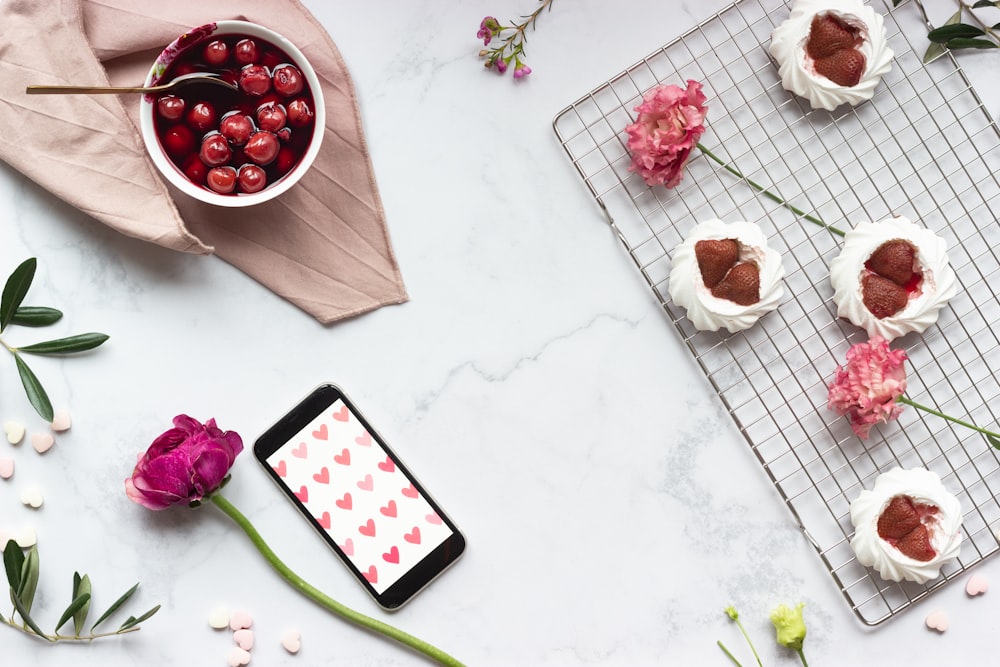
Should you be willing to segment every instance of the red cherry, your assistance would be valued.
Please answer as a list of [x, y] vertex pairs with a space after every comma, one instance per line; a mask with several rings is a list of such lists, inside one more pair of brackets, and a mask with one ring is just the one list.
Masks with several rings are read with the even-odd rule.
[[234, 191], [236, 185], [237, 173], [233, 167], [229, 166], [213, 167], [208, 173], [207, 180], [208, 187], [221, 194], [228, 194]]
[[194, 149], [195, 143], [195, 137], [191, 130], [185, 125], [178, 124], [171, 127], [164, 133], [162, 142], [164, 149], [168, 154], [177, 158], [181, 157], [189, 153]]
[[203, 52], [204, 59], [207, 64], [215, 66], [221, 66], [227, 61], [229, 54], [229, 48], [226, 43], [220, 40], [214, 40], [206, 45]]
[[233, 146], [243, 146], [255, 129], [251, 119], [246, 115], [237, 111], [226, 114], [221, 121], [219, 131]]
[[237, 176], [238, 183], [241, 191], [247, 193], [254, 193], [263, 189], [267, 184], [266, 174], [262, 168], [253, 164], [244, 164], [239, 170]]
[[237, 63], [244, 65], [248, 65], [257, 62], [258, 58], [259, 50], [255, 41], [251, 39], [244, 39], [237, 42], [234, 48], [234, 57]]
[[304, 78], [299, 69], [292, 65], [281, 65], [274, 70], [272, 77], [275, 90], [280, 94], [286, 97], [290, 97], [299, 93], [304, 89]]
[[199, 154], [200, 159], [208, 165], [213, 166], [219, 166], [228, 162], [232, 156], [232, 152], [225, 137], [218, 133], [211, 133], [203, 138]]
[[265, 130], [271, 132], [277, 132], [285, 126], [287, 115], [284, 107], [279, 104], [268, 104], [258, 108], [256, 116], [258, 126], [261, 130]]
[[292, 136], [292, 132], [290, 128], [286, 126], [277, 131], [276, 135], [282, 143], [286, 143], [290, 141]]
[[185, 175], [189, 180], [198, 185], [204, 185], [209, 167], [203, 163], [197, 155], [191, 154], [185, 162], [183, 167], [183, 171]]
[[199, 102], [190, 108], [187, 114], [187, 123], [201, 132], [205, 132], [214, 128], [217, 121], [217, 115], [213, 106], [205, 102]]
[[314, 120], [314, 114], [307, 101], [303, 98], [299, 98], [289, 103], [287, 107], [288, 123], [294, 127], [303, 127], [308, 125]]
[[184, 112], [186, 105], [183, 99], [173, 95], [163, 95], [157, 101], [157, 110], [160, 116], [169, 120], [177, 120], [181, 118]]
[[279, 175], [285, 175], [296, 165], [297, 161], [296, 153], [289, 146], [285, 146], [280, 149], [277, 157], [275, 169]]
[[266, 165], [272, 162], [278, 154], [280, 148], [278, 138], [270, 132], [258, 131], [249, 138], [244, 148], [244, 152], [247, 158], [259, 165]]
[[257, 97], [264, 95], [271, 89], [271, 78], [266, 68], [259, 65], [248, 65], [241, 70], [240, 74], [239, 85], [242, 90], [249, 95]]

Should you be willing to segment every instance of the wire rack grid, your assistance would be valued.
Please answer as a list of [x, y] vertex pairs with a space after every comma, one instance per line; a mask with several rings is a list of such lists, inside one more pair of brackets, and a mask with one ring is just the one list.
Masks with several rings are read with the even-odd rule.
[[[949, 55], [925, 66], [921, 61], [927, 25], [922, 6], [914, 0], [894, 8], [880, 4], [895, 61], [870, 102], [829, 112], [811, 109], [807, 102], [784, 91], [766, 48], [773, 28], [789, 16], [785, 0], [740, 0], [582, 96], [554, 118], [555, 134], [612, 227], [857, 617], [868, 626], [880, 624], [937, 590], [1000, 549], [1000, 462], [984, 436], [908, 407], [897, 421], [874, 429], [864, 443], [853, 434], [847, 421], [827, 409], [827, 385], [850, 345], [866, 339], [866, 333], [837, 317], [829, 277], [829, 262], [838, 254], [842, 238], [761, 196], [726, 169], [695, 153], [678, 188], [648, 187], [629, 167], [625, 128], [644, 92], [658, 84], [700, 80], [709, 99], [708, 129], [701, 142], [744, 175], [833, 226], [847, 230], [856, 222], [903, 214], [945, 237], [960, 289], [930, 329], [893, 342], [908, 353], [908, 397], [986, 428], [999, 422], [992, 406], [1000, 395], [1000, 338], [992, 325], [1000, 320], [1000, 302], [992, 286], [1000, 277], [1000, 227], [993, 212], [1000, 208], [1000, 132], [955, 59]], [[713, 218], [756, 221], [782, 255], [786, 273], [784, 302], [747, 331], [731, 334], [697, 331], [666, 293], [671, 252], [695, 223]], [[850, 502], [882, 472], [896, 466], [931, 468], [960, 500], [963, 510], [963, 543], [960, 557], [943, 568], [941, 576], [925, 585], [889, 582], [858, 563], [851, 548]]]

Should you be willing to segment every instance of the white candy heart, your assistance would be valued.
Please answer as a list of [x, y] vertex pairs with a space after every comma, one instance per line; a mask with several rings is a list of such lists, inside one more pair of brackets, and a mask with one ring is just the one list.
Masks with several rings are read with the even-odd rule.
[[299, 631], [295, 629], [291, 629], [284, 632], [281, 639], [281, 643], [284, 649], [293, 655], [301, 649], [301, 636]]
[[228, 628], [230, 621], [230, 617], [228, 609], [220, 606], [212, 610], [208, 618], [208, 623], [211, 628], [219, 630]]
[[21, 442], [25, 434], [25, 426], [19, 422], [13, 421], [6, 421], [3, 426], [8, 442], [15, 445]]
[[234, 631], [252, 627], [253, 623], [253, 617], [247, 612], [239, 610], [231, 613], [229, 624], [230, 629]]
[[41, 489], [35, 486], [30, 486], [23, 489], [22, 490], [19, 497], [21, 502], [25, 505], [36, 509], [42, 506], [44, 499]]
[[235, 630], [233, 637], [236, 644], [241, 648], [247, 651], [252, 650], [254, 643], [254, 634], [252, 630], [246, 629], [241, 629], [236, 631]]
[[20, 548], [29, 548], [33, 546], [37, 543], [37, 538], [35, 530], [31, 527], [27, 526], [18, 531], [14, 538]]
[[7, 479], [12, 478], [14, 471], [14, 460], [9, 458], [0, 458], [0, 478]]
[[937, 610], [932, 612], [926, 617], [925, 622], [928, 628], [935, 630], [942, 633], [948, 630], [949, 626], [949, 621], [947, 615], [942, 610]]
[[974, 597], [983, 594], [988, 591], [989, 583], [984, 577], [974, 574], [967, 583], [966, 588], [966, 593], [970, 596]]
[[72, 422], [71, 417], [69, 412], [65, 410], [60, 410], [55, 412], [53, 420], [50, 425], [53, 431], [60, 432], [68, 430], [71, 426]]
[[31, 435], [31, 443], [36, 452], [42, 454], [48, 451], [53, 445], [55, 441], [53, 436], [48, 433], [36, 433]]
[[227, 659], [228, 665], [231, 667], [238, 667], [249, 664], [251, 657], [249, 652], [239, 647], [233, 647], [230, 652]]

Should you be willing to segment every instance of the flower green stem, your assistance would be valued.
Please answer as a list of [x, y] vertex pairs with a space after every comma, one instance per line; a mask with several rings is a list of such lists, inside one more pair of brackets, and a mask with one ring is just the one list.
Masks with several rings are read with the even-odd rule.
[[899, 401], [917, 409], [921, 410], [976, 431], [985, 434], [990, 440], [994, 447], [1000, 448], [1000, 434], [988, 430], [977, 426], [968, 422], [952, 417], [930, 407], [918, 403], [902, 395], [898, 397]]
[[347, 621], [384, 635], [408, 646], [443, 665], [462, 667], [462, 663], [436, 647], [390, 625], [355, 611], [336, 601], [306, 582], [283, 563], [266, 543], [250, 521], [221, 494], [217, 493], [211, 496], [211, 501], [239, 526], [272, 567], [290, 584], [301, 593]]
[[743, 667], [742, 665], [728, 649], [721, 641], [722, 640], [717, 640], [717, 644], [720, 648], [729, 658], [737, 667]]
[[106, 637], [118, 636], [138, 631], [142, 628], [137, 626], [112, 631], [79, 636], [73, 635], [63, 635], [58, 633], [52, 634], [44, 634], [40, 635], [26, 625], [18, 623], [9, 618], [3, 618], [2, 622], [11, 627], [31, 636], [39, 637], [51, 642], [87, 642]]
[[802, 649], [798, 649], [797, 651], [798, 655], [799, 656], [802, 663], [803, 667], [808, 667], [808, 663], [805, 657], [804, 653]]
[[799, 216], [844, 238], [846, 232], [827, 224], [817, 217], [808, 214], [791, 204], [781, 197], [748, 178], [738, 170], [720, 158], [699, 142], [697, 146], [705, 155], [729, 172], [744, 181], [763, 195]]

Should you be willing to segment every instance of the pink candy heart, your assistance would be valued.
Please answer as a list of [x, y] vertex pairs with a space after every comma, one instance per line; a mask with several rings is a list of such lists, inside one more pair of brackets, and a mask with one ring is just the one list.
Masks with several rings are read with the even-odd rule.
[[293, 655], [301, 649], [301, 636], [299, 631], [295, 629], [291, 629], [284, 632], [281, 639], [281, 643], [284, 649]]
[[229, 667], [240, 667], [249, 664], [251, 657], [249, 652], [237, 646], [232, 648], [228, 656], [227, 660]]
[[9, 458], [0, 458], [0, 478], [7, 479], [12, 478], [14, 471], [14, 460]]
[[52, 435], [48, 433], [36, 433], [31, 435], [31, 443], [36, 452], [42, 454], [48, 451], [53, 446], [55, 441]]
[[254, 634], [252, 630], [246, 629], [241, 629], [234, 632], [233, 639], [238, 646], [246, 651], [252, 650], [254, 643]]
[[944, 611], [937, 610], [932, 612], [926, 617], [925, 622], [927, 627], [938, 632], [942, 633], [948, 630], [949, 626], [949, 620]]
[[966, 593], [970, 596], [974, 597], [986, 593], [989, 587], [989, 582], [984, 578], [974, 573], [967, 583], [966, 588]]
[[231, 630], [236, 631], [252, 627], [253, 623], [253, 619], [251, 615], [244, 611], [235, 611], [230, 615], [229, 626]]

